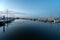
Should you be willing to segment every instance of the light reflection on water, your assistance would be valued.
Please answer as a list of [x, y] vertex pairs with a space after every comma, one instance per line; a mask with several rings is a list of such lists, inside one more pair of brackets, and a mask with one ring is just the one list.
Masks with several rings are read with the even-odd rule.
[[[15, 20], [15, 21], [7, 25], [3, 26], [0, 27], [0, 39], [3, 39], [1, 40], [6, 39], [6, 40], [11, 39], [11, 40], [14, 39], [23, 39], [27, 38], [25, 39], [30, 39], [28, 38], [35, 40], [33, 39], [37, 39], [37, 40], [39, 39], [46, 40], [44, 39], [49, 40], [56, 40], [54, 39], [59, 40], [60, 34], [60, 24], [55, 23], [57, 24], [55, 24], [47, 23], [35, 21], [25, 20]], [[29, 37], [32, 36], [31, 38]], [[19, 38], [20, 37], [22, 38]], [[24, 37], [25, 37], [25, 38], [24, 38]]]

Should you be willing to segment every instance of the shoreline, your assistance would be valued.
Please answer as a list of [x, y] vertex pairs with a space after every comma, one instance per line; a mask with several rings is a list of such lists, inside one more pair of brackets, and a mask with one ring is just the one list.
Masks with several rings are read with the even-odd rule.
[[60, 19], [55, 18], [57, 19], [51, 18], [15, 18], [17, 19], [21, 19], [28, 20], [39, 21], [44, 22], [55, 23], [60, 23]]

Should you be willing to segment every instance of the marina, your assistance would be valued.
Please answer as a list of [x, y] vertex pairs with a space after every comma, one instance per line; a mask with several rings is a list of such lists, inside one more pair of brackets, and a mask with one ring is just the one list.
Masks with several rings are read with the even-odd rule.
[[0, 0], [0, 40], [60, 40], [60, 0]]
[[29, 20], [42, 22], [54, 23], [60, 23], [60, 19], [54, 18], [56, 19], [50, 18], [21, 18], [17, 17], [19, 18], [15, 17], [17, 18], [10, 17], [8, 18], [4, 18], [6, 19], [2, 18], [0, 20], [0, 26], [2, 23], [2, 25], [6, 23], [9, 23], [17, 19]]
[[43, 22], [54, 23], [60, 23], [60, 18], [15, 18], [18, 19], [22, 19], [27, 20], [38, 21]]
[[15, 20], [15, 18], [4, 18], [6, 17], [0, 19], [0, 25], [5, 25], [3, 24], [9, 23]]

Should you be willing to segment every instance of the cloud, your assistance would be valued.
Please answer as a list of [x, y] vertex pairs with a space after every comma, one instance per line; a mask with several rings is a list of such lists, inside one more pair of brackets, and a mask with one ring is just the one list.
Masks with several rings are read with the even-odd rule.
[[[8, 16], [11, 17], [21, 17], [25, 16], [25, 13], [17, 12], [12, 11], [8, 11]], [[7, 18], [7, 11], [0, 11], [0, 16], [6, 16]]]

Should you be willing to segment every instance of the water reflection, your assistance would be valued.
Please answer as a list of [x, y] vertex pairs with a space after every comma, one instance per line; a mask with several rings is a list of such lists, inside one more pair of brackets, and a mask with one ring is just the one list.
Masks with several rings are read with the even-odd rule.
[[5, 32], [5, 24], [3, 27], [3, 32]]
[[8, 26], [8, 24], [7, 22], [4, 26], [3, 24], [3, 32], [5, 32], [5, 26], [9, 27]]
[[10, 23], [6, 23], [2, 25], [0, 25], [0, 27], [4, 28], [3, 29], [3, 31], [4, 33], [7, 26], [8, 29], [8, 25], [13, 22], [8, 22]]
[[0, 27], [3, 27], [3, 32], [5, 32], [5, 24], [1, 24], [3, 25], [0, 25]]
[[[59, 26], [60, 24], [58, 23], [52, 23], [46, 22], [42, 22], [40, 23], [44, 23], [50, 26], [51, 28], [51, 30], [54, 25], [58, 26], [56, 31], [59, 31]], [[5, 27], [7, 27], [8, 29], [9, 24], [12, 23], [12, 22], [9, 23], [7, 23], [3, 25], [0, 25], [0, 27], [3, 27], [3, 32], [5, 32]], [[35, 22], [37, 21], [35, 20], [30, 20]], [[40, 22], [39, 20], [38, 22]], [[27, 21], [27, 20], [26, 19], [26, 21]]]
[[[32, 40], [33, 39], [34, 40], [34, 39], [37, 39], [38, 40], [38, 39], [46, 39], [49, 40], [49, 39], [52, 40], [52, 39], [58, 39], [58, 37], [60, 37], [60, 24], [57, 23], [55, 24], [54, 23], [44, 23], [44, 22], [39, 22], [37, 21], [35, 22], [35, 21], [30, 21], [30, 20], [15, 20], [14, 22], [11, 23], [8, 23], [1, 27], [3, 27], [3, 32], [5, 32], [5, 33], [2, 33], [2, 35], [5, 35], [4, 37], [7, 40], [11, 39], [12, 40], [13, 39], [14, 40], [14, 39], [17, 39], [18, 40], [18, 39], [28, 39], [28, 40], [31, 39]], [[8, 31], [6, 30], [7, 27]], [[7, 38], [6, 35], [8, 35]], [[2, 39], [3, 39], [3, 36]], [[0, 34], [1, 35], [1, 34]], [[1, 38], [1, 37], [0, 38]]]

